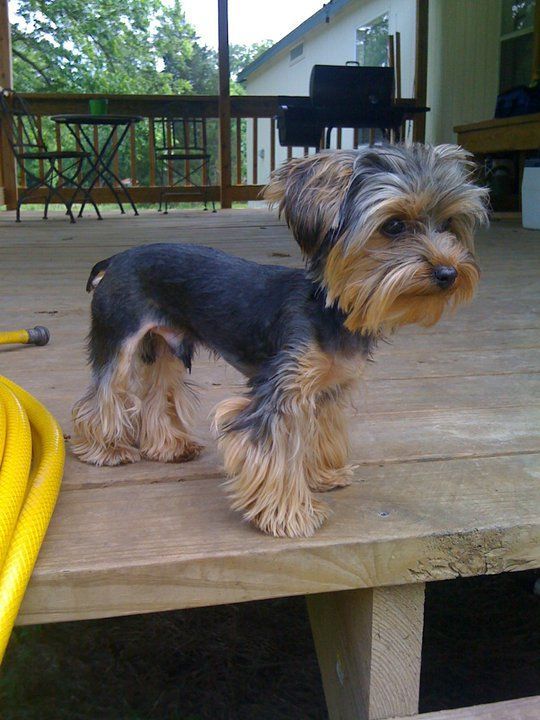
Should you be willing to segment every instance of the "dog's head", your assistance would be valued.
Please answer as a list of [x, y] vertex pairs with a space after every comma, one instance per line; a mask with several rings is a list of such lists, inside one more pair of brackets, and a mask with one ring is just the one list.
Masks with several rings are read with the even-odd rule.
[[473, 238], [476, 227], [487, 221], [487, 190], [471, 182], [472, 166], [465, 151], [454, 145], [429, 146], [413, 144], [328, 152], [287, 162], [274, 173], [264, 195], [271, 205], [277, 205], [301, 247], [313, 277], [325, 288], [328, 304], [336, 303], [346, 315], [345, 325], [351, 332], [380, 333], [408, 323], [430, 325], [437, 322], [445, 308], [471, 299], [479, 278], [479, 270], [473, 255]]

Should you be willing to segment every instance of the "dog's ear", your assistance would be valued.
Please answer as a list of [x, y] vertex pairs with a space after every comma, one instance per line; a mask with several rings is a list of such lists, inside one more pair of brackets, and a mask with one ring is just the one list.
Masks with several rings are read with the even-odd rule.
[[280, 217], [283, 216], [306, 256], [314, 255], [332, 230], [338, 226], [340, 209], [353, 175], [354, 165], [358, 153], [353, 151], [321, 152], [304, 158], [295, 158], [288, 161], [272, 173], [269, 183], [263, 191], [263, 196], [271, 206], [278, 206]]
[[471, 171], [474, 167], [473, 154], [456, 144], [440, 144], [442, 145], [433, 146], [433, 151], [436, 157], [442, 160], [445, 160], [456, 163], [461, 166], [461, 168], [467, 172]]

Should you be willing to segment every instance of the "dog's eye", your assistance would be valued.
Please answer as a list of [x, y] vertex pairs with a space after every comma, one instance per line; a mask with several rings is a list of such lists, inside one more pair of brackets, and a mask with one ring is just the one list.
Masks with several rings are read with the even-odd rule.
[[443, 232], [448, 232], [451, 228], [452, 224], [452, 220], [453, 219], [449, 218], [448, 219], [444, 221], [437, 226], [437, 231], [442, 233]]
[[382, 232], [387, 235], [393, 237], [397, 236], [403, 233], [406, 229], [406, 223], [403, 221], [395, 218], [386, 222], [381, 228]]

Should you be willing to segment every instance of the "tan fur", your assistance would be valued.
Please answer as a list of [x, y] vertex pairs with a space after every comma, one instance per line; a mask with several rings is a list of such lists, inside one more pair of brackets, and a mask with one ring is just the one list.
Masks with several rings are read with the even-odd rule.
[[114, 369], [105, 377], [93, 382], [85, 394], [73, 407], [74, 432], [72, 442], [73, 452], [83, 461], [97, 465], [116, 465], [138, 461], [143, 456], [148, 459], [166, 462], [188, 461], [198, 456], [203, 447], [190, 436], [190, 425], [195, 403], [193, 391], [185, 384], [185, 368], [171, 353], [165, 340], [159, 340], [156, 362], [152, 365], [145, 365], [139, 357], [140, 344], [147, 332], [152, 331], [158, 337], [161, 333], [160, 329], [149, 323], [124, 344]]
[[345, 196], [352, 175], [356, 155], [354, 151], [337, 153], [321, 153], [314, 156], [293, 159], [274, 171], [270, 182], [263, 191], [263, 195], [272, 207], [276, 204], [303, 249], [307, 253], [307, 248], [302, 241], [305, 236], [317, 236], [317, 241], [308, 249], [311, 254], [315, 247], [336, 224], [341, 204]]
[[357, 358], [351, 359], [329, 356], [312, 345], [282, 368], [279, 380], [280, 406], [272, 418], [270, 438], [258, 439], [248, 430], [235, 431], [226, 428], [240, 413], [248, 411], [253, 400], [248, 397], [237, 397], [223, 401], [216, 409], [215, 422], [220, 435], [219, 443], [224, 453], [225, 467], [231, 478], [228, 484], [233, 500], [233, 508], [242, 511], [245, 518], [263, 531], [278, 536], [298, 537], [312, 535], [328, 515], [328, 509], [313, 497], [310, 490], [326, 490], [347, 484], [348, 469], [344, 467], [347, 451], [346, 427], [340, 408], [333, 397], [324, 397], [323, 392], [340, 387], [348, 388], [359, 377], [362, 365]]
[[349, 449], [347, 422], [344, 412], [343, 403], [338, 400], [328, 400], [321, 403], [317, 408], [315, 418], [315, 431], [313, 441], [313, 457], [312, 470], [308, 478], [308, 482], [310, 489], [316, 492], [324, 492], [349, 485], [351, 481], [352, 469], [347, 464]]
[[139, 461], [140, 457], [138, 446], [141, 406], [138, 362], [136, 355], [139, 342], [144, 332], [140, 332], [124, 345], [115, 369], [99, 382], [93, 382], [85, 394], [75, 405], [73, 409], [74, 432], [72, 442], [73, 452], [83, 461], [97, 465], [115, 465]]
[[[329, 304], [335, 301], [347, 316], [345, 324], [350, 331], [377, 333], [393, 331], [397, 326], [413, 323], [429, 326], [437, 322], [445, 309], [470, 300], [474, 293], [479, 277], [478, 266], [468, 251], [450, 233], [438, 234], [435, 239], [420, 235], [398, 241], [377, 235], [365, 245], [344, 248], [339, 241], [330, 251], [324, 271], [324, 283], [327, 289]], [[459, 275], [454, 285], [445, 292], [434, 285], [431, 276], [432, 268], [437, 265], [454, 266]]]
[[164, 462], [178, 462], [192, 460], [200, 454], [203, 446], [192, 439], [191, 430], [192, 419], [196, 403], [195, 393], [185, 382], [185, 367], [170, 351], [165, 342], [161, 341], [158, 346], [156, 360], [153, 364], [144, 366], [142, 377], [141, 414], [139, 441], [141, 455], [146, 459]]

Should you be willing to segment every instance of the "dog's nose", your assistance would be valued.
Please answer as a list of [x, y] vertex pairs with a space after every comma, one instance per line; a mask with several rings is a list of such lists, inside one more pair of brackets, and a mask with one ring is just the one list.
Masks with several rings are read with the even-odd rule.
[[445, 289], [451, 287], [455, 281], [457, 276], [457, 272], [454, 267], [446, 266], [439, 265], [434, 267], [433, 272], [433, 276], [435, 281], [439, 287]]

